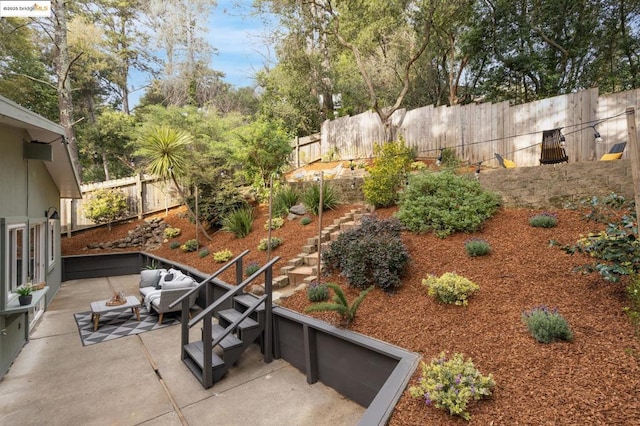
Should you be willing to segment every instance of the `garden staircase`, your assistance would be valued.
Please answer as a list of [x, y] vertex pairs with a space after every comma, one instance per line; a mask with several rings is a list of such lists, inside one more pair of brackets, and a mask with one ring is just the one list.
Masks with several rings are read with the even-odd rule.
[[[244, 352], [255, 341], [261, 343], [265, 363], [269, 363], [273, 360], [272, 349], [272, 267], [280, 258], [275, 257], [249, 277], [242, 281], [242, 258], [249, 252], [246, 250], [237, 257], [229, 262], [172, 305], [182, 304], [182, 319], [181, 358], [185, 364], [205, 388], [209, 388], [223, 377], [230, 368], [237, 363]], [[209, 283], [216, 277], [232, 265], [236, 267], [236, 285], [228, 290], [225, 294], [214, 301]], [[189, 307], [187, 303], [189, 294], [200, 291], [204, 287], [205, 297], [205, 306], [201, 312], [192, 319], [188, 320]], [[242, 292], [246, 287], [264, 273], [265, 293], [258, 298]], [[201, 340], [189, 342], [189, 330], [197, 324], [202, 324]]]
[[[308, 239], [306, 244], [302, 248], [302, 252], [292, 259], [287, 262], [287, 264], [280, 269], [281, 275], [274, 278], [274, 288], [281, 288], [288, 285], [296, 287], [302, 284], [308, 285], [312, 282], [317, 280], [318, 269], [318, 236]], [[323, 250], [333, 241], [335, 241], [341, 233], [358, 226], [363, 214], [361, 209], [353, 209], [349, 213], [342, 217], [334, 220], [333, 224], [326, 227], [322, 230], [320, 240], [320, 246]]]

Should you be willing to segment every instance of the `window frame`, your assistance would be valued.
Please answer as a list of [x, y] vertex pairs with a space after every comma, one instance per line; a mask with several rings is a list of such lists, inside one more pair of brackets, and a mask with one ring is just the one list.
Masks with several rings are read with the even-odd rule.
[[29, 228], [29, 252], [28, 277], [31, 277], [33, 283], [38, 283], [46, 281], [46, 271], [47, 261], [45, 257], [45, 249], [47, 242], [45, 239], [45, 231], [46, 225], [45, 220], [37, 220], [35, 221], [30, 221]]
[[[26, 282], [26, 278], [29, 255], [28, 250], [28, 225], [27, 220], [13, 223], [6, 223], [5, 228], [5, 235], [6, 247], [4, 247], [4, 256], [3, 260], [5, 268], [5, 290], [9, 301], [17, 297], [16, 290]], [[20, 254], [23, 261], [20, 266], [16, 268], [19, 258]], [[20, 245], [18, 245], [18, 239], [20, 239]], [[22, 231], [20, 236], [18, 231]]]
[[56, 237], [56, 231], [57, 219], [47, 219], [47, 235], [45, 240], [46, 248], [46, 252], [47, 260], [46, 258], [47, 271], [50, 272], [53, 270], [56, 265], [57, 250]]

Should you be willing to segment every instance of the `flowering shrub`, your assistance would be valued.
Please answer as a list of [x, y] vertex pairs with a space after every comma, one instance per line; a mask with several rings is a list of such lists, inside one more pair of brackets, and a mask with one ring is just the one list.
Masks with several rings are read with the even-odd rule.
[[489, 244], [486, 240], [479, 238], [470, 238], [465, 243], [465, 250], [469, 256], [474, 257], [486, 255], [491, 252], [491, 248]]
[[260, 264], [256, 261], [250, 261], [246, 266], [244, 271], [246, 276], [248, 277], [252, 275], [260, 269]]
[[325, 301], [329, 299], [329, 289], [327, 285], [322, 283], [312, 282], [307, 289], [307, 297], [310, 302], [321, 302]]
[[428, 406], [433, 403], [436, 408], [446, 409], [452, 415], [458, 415], [469, 421], [472, 417], [467, 410], [468, 403], [472, 400], [480, 400], [483, 396], [491, 396], [491, 389], [495, 387], [495, 382], [491, 374], [484, 376], [476, 369], [471, 359], [464, 361], [463, 354], [455, 353], [451, 359], [446, 359], [446, 355], [443, 351], [437, 359], [432, 359], [431, 364], [421, 363], [422, 375], [417, 386], [412, 386], [409, 390], [412, 396], [423, 398]]
[[367, 202], [377, 207], [384, 206], [390, 206], [396, 203], [398, 190], [401, 188], [405, 180], [405, 176], [415, 156], [411, 149], [405, 146], [404, 141], [398, 141], [379, 144], [374, 144], [374, 157], [373, 164], [369, 169], [369, 176], [364, 178], [363, 193]]
[[573, 334], [565, 318], [554, 308], [548, 308], [544, 306], [539, 306], [523, 313], [522, 320], [530, 332], [537, 341], [541, 343], [549, 343], [558, 340], [562, 340], [569, 341], [573, 339]]
[[270, 222], [267, 218], [267, 220], [264, 225], [264, 230], [269, 230], [269, 226], [273, 231], [273, 229], [277, 229], [281, 228], [284, 224], [284, 219], [280, 217], [273, 217]]
[[163, 232], [165, 238], [169, 239], [174, 238], [180, 235], [181, 231], [180, 228], [166, 227]]
[[[283, 241], [283, 239], [278, 237], [271, 237], [270, 246], [271, 249], [274, 249], [281, 245]], [[268, 245], [269, 243], [268, 238], [263, 238], [258, 245], [258, 249], [262, 251], [266, 251], [268, 249]]]
[[533, 216], [529, 219], [529, 224], [533, 227], [551, 228], [556, 226], [558, 222], [557, 215], [553, 213], [548, 212], [544, 212]]
[[380, 220], [371, 216], [364, 216], [359, 227], [353, 228], [340, 234], [336, 240], [332, 242], [328, 250], [322, 252], [322, 259], [328, 272], [340, 269], [340, 274], [346, 278], [350, 285], [358, 288], [365, 289], [372, 285], [376, 285], [386, 291], [391, 291], [401, 285], [400, 279], [410, 259], [408, 251], [401, 239], [400, 234], [401, 226], [398, 220], [394, 218]]
[[215, 262], [222, 263], [229, 261], [233, 256], [232, 252], [228, 249], [224, 249], [213, 254], [213, 258]]
[[191, 240], [188, 240], [182, 245], [180, 247], [183, 252], [193, 252], [197, 250], [199, 246], [198, 242], [194, 239], [189, 239]]
[[428, 286], [428, 291], [429, 295], [434, 297], [441, 302], [449, 304], [461, 305], [465, 306], [468, 305], [468, 298], [475, 292], [479, 290], [479, 286], [468, 279], [451, 272], [448, 272], [439, 277], [431, 275], [422, 280], [422, 284]]

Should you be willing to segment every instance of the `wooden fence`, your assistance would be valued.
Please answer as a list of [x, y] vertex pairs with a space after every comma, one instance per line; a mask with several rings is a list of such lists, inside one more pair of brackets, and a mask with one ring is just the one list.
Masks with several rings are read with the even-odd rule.
[[81, 185], [83, 199], [62, 199], [60, 215], [62, 232], [70, 232], [92, 226], [93, 222], [86, 218], [84, 214], [84, 205], [91, 197], [93, 192], [105, 188], [121, 191], [127, 195], [128, 211], [127, 218], [137, 217], [141, 218], [145, 215], [175, 207], [181, 204], [181, 200], [177, 190], [171, 181], [164, 181], [148, 175], [140, 175], [136, 176], [92, 184]]
[[[457, 158], [473, 163], [481, 162], [488, 166], [497, 166], [495, 152], [513, 161], [519, 166], [539, 165], [542, 131], [561, 127], [566, 139], [566, 150], [570, 163], [597, 160], [616, 143], [627, 140], [625, 109], [631, 106], [638, 108], [640, 89], [600, 96], [597, 88], [554, 97], [520, 105], [511, 105], [507, 102], [434, 107], [428, 106], [408, 111], [402, 109], [395, 112], [390, 120], [396, 137], [403, 137], [408, 146], [414, 147], [421, 158], [436, 158], [442, 148], [455, 148]], [[305, 142], [297, 141], [293, 164], [307, 163], [320, 158], [343, 160], [373, 158], [373, 144], [384, 141], [384, 128], [376, 113], [369, 111], [353, 117], [343, 117], [323, 123], [320, 140], [315, 137]], [[602, 143], [596, 143], [594, 129], [602, 136]]]

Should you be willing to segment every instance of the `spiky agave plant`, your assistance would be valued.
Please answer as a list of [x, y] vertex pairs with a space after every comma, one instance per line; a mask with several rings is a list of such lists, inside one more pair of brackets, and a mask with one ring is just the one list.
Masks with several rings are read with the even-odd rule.
[[314, 304], [306, 308], [305, 312], [335, 311], [341, 315], [345, 325], [349, 325], [353, 320], [359, 307], [369, 292], [373, 290], [374, 286], [371, 286], [365, 290], [361, 291], [358, 297], [350, 305], [341, 287], [334, 283], [327, 283], [326, 285], [332, 289], [335, 294], [332, 302], [323, 302]]

